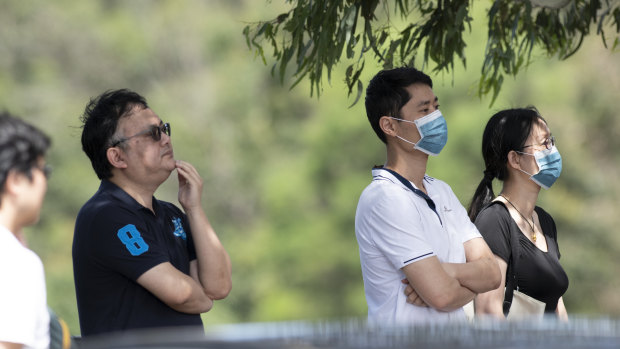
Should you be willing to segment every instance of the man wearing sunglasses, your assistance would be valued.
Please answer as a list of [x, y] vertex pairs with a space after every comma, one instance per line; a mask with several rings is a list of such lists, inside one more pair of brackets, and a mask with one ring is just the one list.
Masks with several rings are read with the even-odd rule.
[[[200, 314], [210, 310], [214, 300], [226, 297], [231, 289], [231, 260], [212, 227], [201, 205], [203, 179], [190, 163], [174, 159], [170, 124], [164, 123], [148, 106], [145, 99], [137, 93], [124, 89], [106, 92], [89, 102], [81, 119], [83, 123], [82, 146], [101, 182], [99, 189], [80, 211], [76, 221], [73, 245], [74, 277], [82, 337], [131, 329], [179, 326], [202, 328]], [[176, 169], [179, 183], [178, 199], [183, 211], [171, 203], [158, 200], [153, 196], [156, 190]]]

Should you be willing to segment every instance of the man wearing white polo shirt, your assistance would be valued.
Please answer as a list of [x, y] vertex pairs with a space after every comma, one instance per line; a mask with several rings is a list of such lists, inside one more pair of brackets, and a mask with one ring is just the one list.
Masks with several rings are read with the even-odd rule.
[[369, 83], [365, 100], [367, 116], [374, 131], [386, 145], [387, 157], [385, 164], [372, 170], [373, 180], [361, 195], [356, 213], [355, 228], [359, 249], [367, 303], [369, 321], [384, 324], [457, 321], [466, 319], [463, 308], [477, 294], [497, 288], [500, 282], [500, 271], [492, 253], [467, 215], [466, 211], [447, 184], [425, 174], [429, 155], [438, 155], [447, 142], [447, 124], [439, 110], [438, 98], [433, 94], [431, 77], [413, 68], [399, 68], [379, 72]]

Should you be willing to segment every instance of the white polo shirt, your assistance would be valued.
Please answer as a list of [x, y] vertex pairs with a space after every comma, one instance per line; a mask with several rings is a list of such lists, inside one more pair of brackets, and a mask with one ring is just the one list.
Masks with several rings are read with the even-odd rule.
[[466, 261], [463, 243], [473, 238], [482, 237], [477, 229], [469, 219], [465, 209], [446, 183], [429, 176], [424, 177], [426, 191], [435, 204], [437, 214], [430, 208], [425, 199], [415, 194], [390, 173], [382, 169], [372, 169], [373, 181], [362, 193], [358, 204], [355, 221], [356, 236], [359, 246], [361, 264], [368, 310], [369, 321], [384, 324], [426, 322], [441, 322], [466, 319], [462, 309], [451, 312], [442, 312], [429, 307], [420, 307], [407, 303], [404, 291], [406, 285], [401, 282], [405, 275], [401, 268], [409, 264], [435, 255], [441, 262], [462, 263]]
[[25, 349], [32, 348], [48, 348], [50, 344], [49, 325], [49, 314], [47, 309], [44, 270], [40, 258], [32, 251], [23, 246], [11, 232], [3, 226], [0, 226], [0, 281], [1, 285], [0, 290], [0, 341], [10, 342], [23, 344]]

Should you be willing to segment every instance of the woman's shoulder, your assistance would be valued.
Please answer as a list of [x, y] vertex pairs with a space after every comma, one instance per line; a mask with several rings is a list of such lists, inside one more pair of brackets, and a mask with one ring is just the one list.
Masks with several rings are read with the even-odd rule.
[[509, 213], [503, 202], [499, 201], [492, 201], [483, 207], [477, 216], [474, 223], [482, 234], [485, 235], [485, 231], [495, 231], [499, 230], [507, 233], [509, 231], [511, 218]]
[[497, 201], [492, 201], [484, 206], [483, 207], [478, 214], [476, 220], [480, 219], [484, 219], [502, 217], [510, 217], [509, 213], [504, 203], [496, 200]]

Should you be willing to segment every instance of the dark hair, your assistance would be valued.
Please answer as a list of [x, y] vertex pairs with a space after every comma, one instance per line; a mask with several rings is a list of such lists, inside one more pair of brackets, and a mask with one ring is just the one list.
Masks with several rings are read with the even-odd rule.
[[385, 70], [381, 71], [374, 76], [369, 83], [366, 92], [365, 102], [367, 117], [373, 129], [379, 138], [385, 143], [387, 143], [386, 137], [379, 125], [380, 118], [384, 116], [400, 117], [400, 110], [411, 98], [406, 88], [416, 83], [421, 83], [427, 85], [432, 88], [432, 81], [430, 77], [417, 69], [408, 67], [402, 67], [389, 70]]
[[83, 114], [80, 119], [83, 123], [81, 141], [83, 150], [89, 158], [93, 168], [99, 179], [106, 179], [112, 177], [111, 166], [107, 158], [106, 152], [113, 142], [112, 138], [117, 130], [118, 121], [123, 117], [130, 115], [133, 108], [137, 106], [148, 108], [145, 98], [138, 94], [127, 89], [120, 89], [118, 90], [108, 90], [88, 103]]
[[0, 195], [3, 194], [6, 181], [10, 171], [15, 171], [25, 174], [31, 179], [31, 170], [36, 164], [38, 158], [44, 156], [51, 143], [50, 139], [41, 131], [32, 125], [12, 116], [5, 111], [0, 114]]
[[508, 153], [513, 150], [521, 150], [524, 146], [531, 132], [533, 124], [539, 120], [546, 122], [539, 113], [536, 108], [532, 106], [524, 108], [502, 110], [491, 117], [485, 128], [482, 139], [482, 153], [485, 164], [484, 176], [474, 194], [468, 212], [469, 217], [473, 222], [481, 209], [495, 197], [492, 186], [492, 182], [494, 178], [504, 181], [508, 175], [507, 163], [508, 159]]

